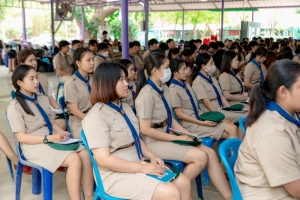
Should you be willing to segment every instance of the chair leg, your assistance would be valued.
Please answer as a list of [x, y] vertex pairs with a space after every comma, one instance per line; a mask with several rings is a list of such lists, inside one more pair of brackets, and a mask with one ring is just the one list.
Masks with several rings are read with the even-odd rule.
[[[210, 183], [210, 178], [208, 173], [207, 168], [205, 168], [202, 173], [202, 183], [204, 186], [208, 186]], [[203, 138], [202, 143], [204, 145], [210, 148], [214, 147], [213, 146], [213, 142], [214, 144], [215, 140], [211, 138]]]
[[196, 184], [198, 197], [203, 200], [204, 200], [202, 189], [201, 178], [201, 173], [200, 175], [196, 177]]
[[7, 161], [10, 174], [10, 176], [12, 184], [15, 184], [14, 175], [13, 171], [12, 166], [11, 160], [7, 157], [6, 156]]
[[53, 173], [52, 173], [49, 171], [45, 169], [42, 169], [42, 177], [43, 193], [43, 200], [53, 200]]
[[39, 195], [41, 192], [41, 174], [39, 170], [35, 168], [32, 168], [32, 193], [35, 195]]
[[19, 161], [18, 163], [16, 177], [16, 194], [15, 198], [16, 200], [20, 200], [20, 196], [21, 188], [22, 176], [23, 166]]

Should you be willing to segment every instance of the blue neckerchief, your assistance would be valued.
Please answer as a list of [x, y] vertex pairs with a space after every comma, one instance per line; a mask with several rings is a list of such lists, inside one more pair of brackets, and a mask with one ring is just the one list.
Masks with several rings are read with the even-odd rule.
[[103, 56], [97, 53], [96, 55], [99, 57], [103, 58], [105, 61], [106, 63], [106, 57]]
[[180, 54], [179, 59], [183, 60], [182, 55], [181, 56]]
[[76, 70], [74, 74], [82, 81], [86, 83], [88, 88], [89, 94], [91, 91], [91, 87], [89, 83], [90, 78], [89, 74], [87, 79], [82, 76], [78, 70]]
[[296, 55], [300, 60], [300, 55], [299, 55], [295, 53], [295, 57]]
[[135, 129], [127, 115], [122, 108], [122, 103], [123, 102], [119, 101], [120, 105], [120, 107], [115, 104], [111, 103], [104, 103], [119, 112], [124, 118], [126, 120], [127, 124], [129, 127], [131, 131], [132, 135], [134, 139], [135, 147], [136, 145], [136, 150], [140, 159], [142, 159], [144, 157], [142, 151], [140, 140], [140, 139]]
[[141, 60], [143, 63], [143, 59], [141, 55], [139, 54], [137, 54]]
[[[135, 96], [135, 93], [133, 89], [133, 86], [129, 85], [128, 84], [128, 89], [131, 90], [132, 94], [132, 96], [133, 100], [134, 100]], [[134, 101], [133, 101], [133, 102], [134, 102]]]
[[72, 47], [71, 50], [73, 53], [75, 51]]
[[264, 77], [261, 64], [259, 64], [254, 58], [250, 61], [257, 66], [260, 71], [261, 82], [262, 81], [264, 81]]
[[184, 82], [180, 83], [180, 82], [174, 79], [171, 79], [171, 80], [170, 84], [174, 84], [179, 86], [186, 90], [186, 92], [190, 99], [190, 101], [192, 105], [194, 111], [194, 115], [195, 114], [197, 119], [200, 120], [200, 117], [199, 117], [197, 108], [192, 96], [192, 95], [188, 88], [187, 88], [185, 83]]
[[286, 111], [279, 105], [275, 102], [274, 101], [270, 101], [267, 106], [267, 110], [273, 111], [277, 111], [280, 115], [289, 121], [293, 123], [297, 126], [300, 127], [300, 121], [299, 121], [300, 119], [298, 114], [296, 112], [296, 114], [298, 118], [298, 120], [297, 120], [291, 115]]
[[39, 89], [39, 92], [43, 94], [45, 94], [45, 93], [43, 89], [41, 84], [39, 82], [39, 87], [38, 85]]
[[235, 72], [234, 71], [230, 74], [235, 77], [240, 85], [241, 89], [241, 94], [243, 94], [243, 85], [241, 80], [237, 77]]
[[132, 59], [134, 67], [134, 71], [136, 72], [136, 64], [134, 58], [134, 57], [129, 54], [129, 57]]
[[168, 119], [168, 123], [166, 132], [168, 133], [170, 132], [169, 128], [171, 127], [172, 123], [172, 118], [171, 111], [169, 107], [168, 103], [165, 98], [163, 92], [164, 94], [164, 91], [159, 89], [155, 84], [149, 77], [146, 83], [147, 84], [151, 86], [156, 92], [158, 92], [159, 95], [161, 95], [162, 100], [164, 104], [165, 108], [167, 112]]
[[208, 76], [208, 78], [204, 75], [202, 73], [198, 72], [198, 76], [202, 77], [203, 78], [209, 83], [211, 84], [216, 94], [218, 101], [218, 102], [221, 108], [222, 106], [223, 108], [223, 105], [221, 97], [217, 89], [212, 80], [210, 76]]
[[35, 103], [37, 107], [44, 119], [49, 130], [49, 134], [52, 135], [53, 131], [52, 123], [51, 122], [48, 116], [41, 106], [39, 104], [37, 100], [37, 96], [34, 92], [34, 96], [33, 98], [26, 95], [21, 92], [22, 95], [25, 100], [28, 100]]

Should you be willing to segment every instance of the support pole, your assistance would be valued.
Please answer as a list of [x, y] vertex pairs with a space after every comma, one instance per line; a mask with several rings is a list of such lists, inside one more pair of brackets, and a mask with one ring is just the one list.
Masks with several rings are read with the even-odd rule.
[[254, 8], [252, 8], [252, 22], [254, 22]]
[[129, 59], [129, 36], [128, 31], [129, 33], [128, 22], [128, 0], [122, 0], [121, 4], [122, 24], [122, 58], [125, 59]]
[[144, 0], [144, 12], [145, 28], [144, 26], [145, 32], [145, 50], [149, 49], [148, 48], [148, 28], [149, 22], [148, 24], [149, 20], [149, 0]]
[[220, 37], [220, 41], [223, 41], [223, 32], [224, 18], [224, 4], [225, 0], [222, 0], [222, 8], [221, 12], [222, 10], [221, 21], [221, 30]]
[[54, 34], [55, 36], [54, 30], [55, 32], [54, 27], [54, 12], [53, 14], [54, 8], [54, 0], [51, 0], [51, 29], [52, 43], [52, 50], [54, 51], [55, 43]]
[[26, 24], [25, 11], [24, 0], [22, 0], [22, 40], [25, 41], [26, 41]]
[[82, 5], [81, 10], [81, 24], [82, 34], [81, 34], [83, 42], [84, 44], [85, 38], [85, 17], [84, 12], [84, 8]]
[[185, 32], [184, 25], [185, 22], [184, 17], [184, 8], [182, 11], [182, 40], [184, 40], [184, 35], [185, 37], [184, 32]]

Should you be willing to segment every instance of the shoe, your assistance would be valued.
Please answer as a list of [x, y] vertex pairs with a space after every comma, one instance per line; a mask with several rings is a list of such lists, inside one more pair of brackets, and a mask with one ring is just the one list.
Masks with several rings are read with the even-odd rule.
[[[32, 167], [31, 167], [24, 165], [23, 166], [23, 173], [27, 175], [32, 175]], [[14, 163], [14, 169], [17, 170], [17, 167]]]

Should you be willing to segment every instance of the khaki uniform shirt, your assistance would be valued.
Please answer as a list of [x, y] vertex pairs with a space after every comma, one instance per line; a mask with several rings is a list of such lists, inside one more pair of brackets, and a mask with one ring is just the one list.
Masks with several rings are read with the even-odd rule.
[[[86, 111], [92, 107], [92, 105], [90, 101], [90, 93], [89, 93], [87, 84], [81, 80], [74, 74], [66, 81], [64, 87], [64, 91], [65, 101], [71, 103], [78, 104], [78, 109], [83, 112]], [[92, 86], [92, 82], [93, 78], [90, 76], [89, 84]]]
[[[219, 102], [218, 104], [217, 96], [214, 89], [213, 90], [213, 86], [200, 76], [197, 76], [194, 81], [192, 87], [195, 92], [197, 98], [200, 103], [201, 110], [204, 112], [210, 111], [209, 110], [205, 105], [202, 100], [206, 98], [208, 98], [212, 104], [216, 109], [219, 109], [220, 107]], [[219, 85], [215, 77], [211, 77], [214, 84], [221, 96], [222, 93], [220, 89]]]
[[135, 64], [137, 64], [137, 68], [140, 69], [142, 66], [143, 68], [144, 62], [144, 60], [142, 56], [141, 55], [139, 56], [138, 54], [134, 56], [134, 58], [137, 63]]
[[[238, 73], [235, 78], [233, 75], [232, 75], [225, 72], [221, 74], [219, 78], [219, 82], [221, 86], [222, 90], [223, 91], [227, 90], [228, 91], [231, 93], [240, 93], [242, 89], [236, 77], [242, 81]], [[239, 95], [241, 94], [236, 94]]]
[[[73, 62], [73, 60], [71, 56], [67, 54], [65, 55], [64, 55], [61, 53], [57, 53], [53, 59], [53, 63], [54, 69], [60, 69], [66, 72], [71, 73], [73, 72], [73, 68], [70, 67], [70, 66]], [[66, 60], [67, 57], [68, 63]]]
[[293, 59], [293, 61], [300, 63], [300, 57], [296, 56], [294, 56]]
[[[250, 62], [246, 65], [244, 73], [245, 74], [245, 78], [249, 78], [250, 79], [250, 83], [253, 84], [260, 83], [258, 82], [262, 81], [260, 75], [260, 70], [254, 63]], [[262, 63], [261, 67], [264, 77], [266, 77], [267, 72], [266, 68]]]
[[48, 92], [49, 90], [49, 83], [46, 75], [38, 72], [38, 75], [39, 81], [41, 85], [46, 96], [49, 96]]
[[94, 70], [95, 71], [98, 66], [102, 63], [107, 62], [107, 59], [105, 57], [101, 56], [98, 55], [100, 54], [97, 54], [94, 59], [94, 65], [95, 63], [94, 67], [95, 65]]
[[130, 57], [132, 56], [129, 56], [129, 60], [133, 63], [134, 67], [136, 67], [137, 71], [138, 70], [143, 66], [143, 62], [141, 60], [138, 56], [139, 55], [133, 55], [135, 56]]
[[[134, 97], [132, 96], [132, 92], [129, 88], [128, 93], [126, 97], [122, 99], [122, 103], [123, 102], [127, 103], [130, 107], [134, 107]], [[129, 81], [129, 82], [128, 84], [134, 87], [133, 88], [132, 90], [134, 91], [135, 94], [136, 90], [136, 85], [134, 81]]]
[[74, 50], [72, 49], [70, 49], [70, 51], [68, 53], [73, 60], [74, 53]]
[[220, 76], [220, 71], [217, 67], [215, 71], [213, 74], [214, 77], [218, 80]]
[[150, 53], [150, 50], [148, 50], [144, 52], [143, 56], [142, 56], [145, 61], [146, 58], [146, 56], [147, 58]]
[[252, 126], [247, 128], [246, 135], [239, 149], [238, 156], [234, 169], [235, 175], [244, 200], [254, 200], [252, 199], [263, 200], [269, 199], [276, 200], [286, 200], [293, 199], [282, 186], [283, 185], [300, 179], [300, 135], [299, 128], [294, 124], [282, 117], [278, 112], [266, 110]]

